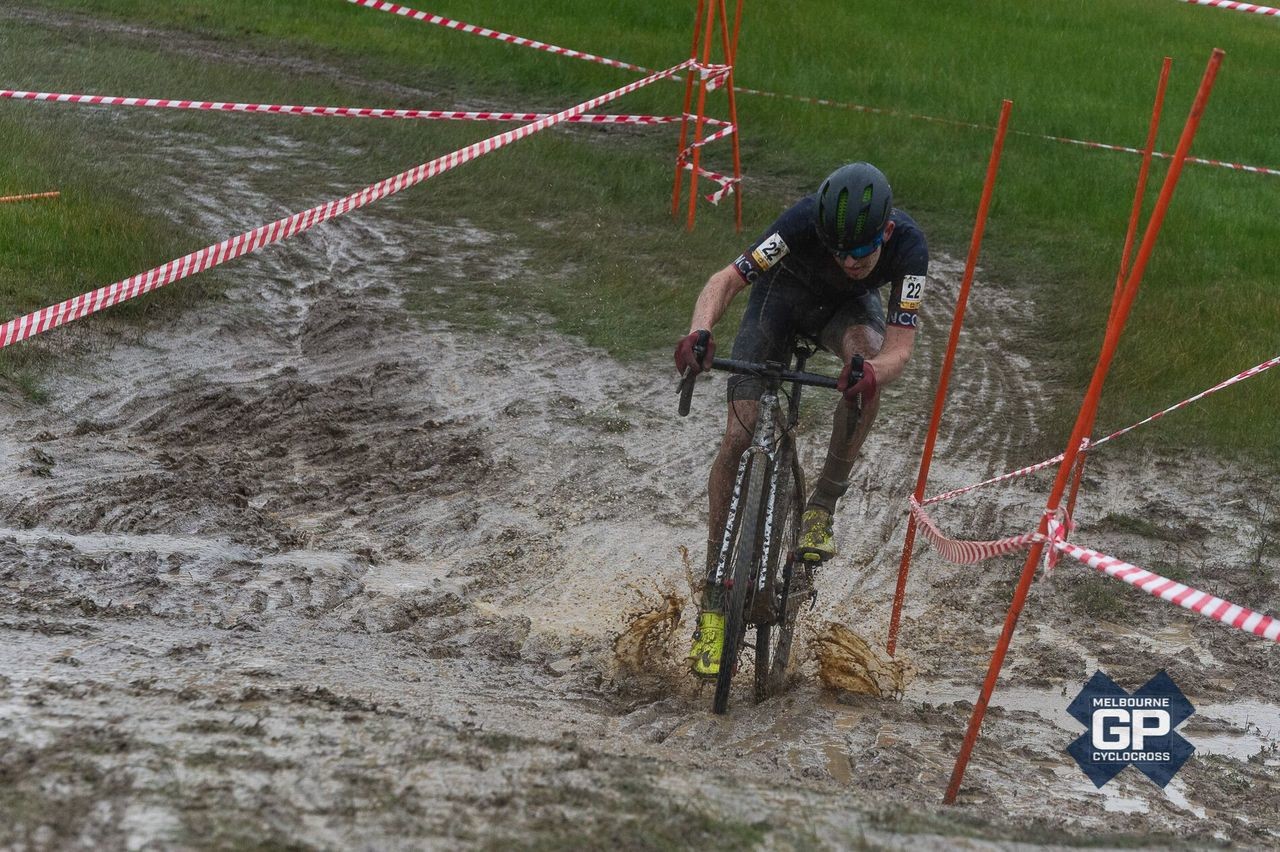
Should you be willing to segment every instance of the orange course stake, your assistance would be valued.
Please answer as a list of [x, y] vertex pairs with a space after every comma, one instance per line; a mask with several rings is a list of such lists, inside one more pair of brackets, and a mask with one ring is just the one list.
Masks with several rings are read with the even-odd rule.
[[60, 196], [60, 192], [56, 191], [30, 194], [5, 196], [0, 197], [0, 203], [10, 203], [49, 198], [55, 198]]
[[[707, 79], [701, 69], [691, 69], [690, 73], [698, 73], [700, 77], [698, 83], [698, 100], [694, 133], [694, 139], [691, 157], [691, 173], [686, 230], [691, 232], [694, 228], [700, 160], [701, 143], [703, 135], [707, 88]], [[702, 44], [703, 49], [701, 63], [705, 67], [710, 63], [712, 29], [716, 10], [714, 3], [709, 3], [705, 23], [705, 33]]]
[[[1104, 383], [1188, 153], [1197, 130], [1224, 55], [1222, 49], [1214, 49], [1207, 66], [1160, 193], [1149, 221], [1136, 259], [1111, 318], [1091, 382], [1083, 401], [1038, 530], [1042, 537], [1047, 534], [1049, 519], [1056, 515], [1082, 439], [1093, 420]], [[1044, 547], [1043, 539], [1032, 546], [1019, 579], [979, 697], [976, 703], [944, 797], [945, 804], [954, 803], [979, 732], [981, 724]]]
[[[1119, 269], [1115, 285], [1108, 323], [1112, 320], [1121, 295], [1124, 280], [1127, 273], [1143, 199], [1145, 195], [1147, 179], [1162, 111], [1163, 102], [1172, 61], [1170, 57], [1165, 57], [1163, 63], [1145, 145]], [[1074, 517], [1076, 501], [1088, 455], [1087, 449], [1079, 455], [1067, 503], [1066, 515], [1069, 519]], [[1092, 434], [1094, 424], [1090, 422], [1086, 435]]]
[[[685, 93], [683, 101], [681, 128], [677, 152], [683, 152], [687, 142], [693, 86], [695, 78], [694, 70], [690, 69], [685, 76]], [[703, 16], [706, 10], [706, 0], [699, 0], [695, 20], [692, 46], [690, 52], [690, 61], [696, 60], [700, 39]], [[683, 164], [676, 160], [672, 202], [672, 216], [677, 217], [682, 186]], [[696, 186], [696, 175], [693, 182]]]
[[742, 229], [741, 162], [735, 92], [734, 71], [736, 64], [736, 53], [741, 20], [742, 0], [737, 0], [737, 4], [733, 35], [731, 44], [727, 28], [727, 18], [724, 0], [719, 0], [721, 17], [721, 30], [723, 50], [729, 70], [725, 86], [727, 94], [730, 118], [730, 123], [735, 128], [731, 138], [735, 182], [733, 186], [733, 192], [735, 207], [735, 228], [739, 233]]
[[[935, 399], [931, 421], [923, 452], [914, 494], [917, 502], [924, 500], [924, 493], [946, 397], [951, 372], [984, 230], [1013, 102], [1007, 99], [1002, 102], [1002, 107], [972, 236], [969, 251]], [[915, 515], [909, 515], [906, 537], [894, 599], [888, 635], [887, 654], [894, 656], [916, 528]]]
[[[727, 92], [733, 151], [733, 180], [725, 185], [735, 196], [735, 219], [737, 231], [742, 229], [741, 174], [741, 158], [736, 106], [736, 96], [733, 74], [742, 13], [742, 0], [738, 0], [731, 34], [725, 0], [699, 0], [696, 16], [690, 58], [702, 66], [687, 74], [679, 144], [672, 197], [672, 216], [678, 215], [681, 194], [683, 187], [683, 172], [687, 167], [691, 170], [686, 229], [692, 231], [695, 223], [699, 180], [701, 169], [701, 150], [704, 139], [708, 82], [705, 70], [711, 61], [713, 32], [718, 28], [726, 73], [725, 87]], [[696, 112], [690, 113], [696, 72], [698, 92]], [[687, 146], [691, 119], [693, 123], [693, 143]], [[688, 151], [688, 161], [683, 160]]]

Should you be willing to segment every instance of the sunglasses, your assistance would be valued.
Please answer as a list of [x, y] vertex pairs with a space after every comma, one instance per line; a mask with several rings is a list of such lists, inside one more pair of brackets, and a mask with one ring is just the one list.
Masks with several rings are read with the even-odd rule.
[[877, 250], [883, 244], [883, 231], [869, 244], [864, 246], [856, 247], [847, 251], [833, 251], [835, 255], [840, 261], [850, 257], [860, 259], [868, 256]]

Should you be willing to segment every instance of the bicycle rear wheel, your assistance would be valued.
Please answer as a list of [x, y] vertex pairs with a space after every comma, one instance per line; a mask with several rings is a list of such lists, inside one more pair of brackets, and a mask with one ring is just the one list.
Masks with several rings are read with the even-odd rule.
[[793, 573], [805, 570], [792, 559], [798, 547], [804, 501], [803, 474], [792, 448], [782, 456], [790, 463], [780, 472], [779, 493], [774, 512], [779, 524], [778, 534], [774, 538], [766, 567], [776, 590], [776, 622], [772, 625], [762, 625], [757, 628], [755, 671], [755, 701], [760, 702], [782, 691], [791, 665], [792, 640], [799, 611], [805, 598], [800, 594]]
[[748, 461], [745, 494], [741, 507], [740, 527], [726, 572], [730, 582], [725, 608], [726, 616], [724, 642], [713, 702], [713, 713], [722, 714], [727, 710], [730, 688], [745, 634], [751, 594], [754, 590], [754, 568], [759, 562], [766, 496], [768, 465], [766, 456], [758, 455]]

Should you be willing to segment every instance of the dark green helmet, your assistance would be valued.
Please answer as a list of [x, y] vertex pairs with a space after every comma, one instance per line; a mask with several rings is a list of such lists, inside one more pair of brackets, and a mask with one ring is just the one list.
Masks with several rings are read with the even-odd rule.
[[817, 193], [817, 225], [819, 236], [826, 247], [834, 252], [865, 256], [878, 247], [892, 207], [892, 190], [884, 174], [872, 164], [857, 161], [837, 169], [822, 184]]

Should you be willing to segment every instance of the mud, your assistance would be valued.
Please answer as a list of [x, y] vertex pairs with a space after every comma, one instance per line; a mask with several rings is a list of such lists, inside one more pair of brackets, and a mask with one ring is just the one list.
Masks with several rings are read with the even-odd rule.
[[[722, 418], [718, 381], [700, 384], [691, 418], [677, 419], [667, 354], [626, 366], [548, 330], [546, 317], [512, 313], [489, 335], [459, 327], [449, 310], [515, 284], [519, 252], [495, 260], [483, 223], [460, 222], [427, 234], [395, 199], [236, 263], [229, 292], [135, 338], [106, 335], [95, 318], [34, 344], [89, 353], [61, 364], [47, 404], [0, 397], [0, 845], [17, 848], [235, 847], [404, 848], [763, 846], [767, 848], [936, 848], [1085, 843], [1275, 846], [1280, 795], [1280, 665], [1272, 646], [1166, 605], [1067, 562], [1034, 587], [956, 808], [938, 805], [1021, 561], [950, 567], [922, 546], [913, 569], [899, 653], [916, 674], [880, 657], [918, 455], [962, 264], [944, 255], [934, 266], [925, 328], [907, 378], [891, 387], [838, 519], [842, 557], [818, 576], [818, 607], [804, 615], [809, 654], [787, 694], [755, 706], [744, 681], [727, 719], [709, 714], [710, 693], [681, 672], [680, 657], [692, 623], [688, 566], [701, 560], [704, 482]], [[1129, 454], [1120, 442], [1091, 462], [1076, 538], [1254, 607], [1277, 608], [1264, 489], [1212, 460]], [[1034, 309], [979, 278], [972, 301], [930, 490], [956, 487], [1036, 460], [1044, 388], [1008, 330]], [[225, 144], [139, 114], [113, 124], [116, 133], [146, 135], [157, 174], [209, 235], [224, 235], [339, 191], [343, 179], [322, 148], [265, 123], [258, 139]], [[1198, 708], [1183, 730], [1199, 752], [1163, 792], [1131, 769], [1099, 792], [1063, 751], [1081, 731], [1064, 709], [1097, 667], [1131, 690], [1165, 668]], [[944, 527], [983, 539], [1033, 525], [1048, 481], [1012, 483], [937, 510]], [[819, 674], [824, 634], [856, 653], [867, 696]], [[802, 434], [807, 469], [816, 469], [828, 419], [819, 409]], [[403, 297], [426, 287], [438, 296], [439, 314], [410, 313]], [[305, 193], [277, 194], [300, 161], [311, 165]]]

